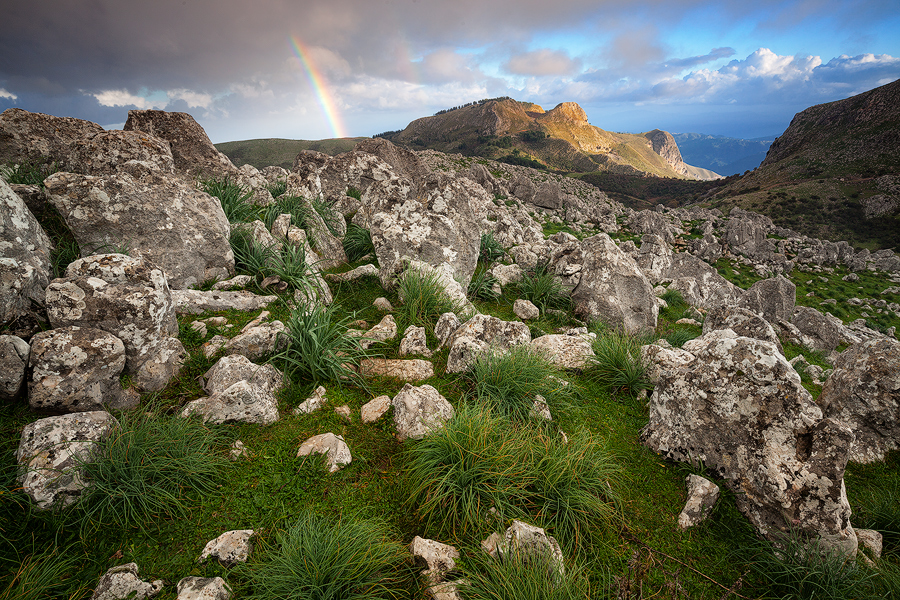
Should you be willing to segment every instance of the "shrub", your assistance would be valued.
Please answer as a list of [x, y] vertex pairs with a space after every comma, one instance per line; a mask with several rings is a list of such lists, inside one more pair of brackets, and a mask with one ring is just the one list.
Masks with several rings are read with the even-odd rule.
[[564, 381], [560, 378], [561, 372], [542, 355], [536, 352], [526, 345], [518, 345], [503, 353], [485, 352], [478, 356], [465, 375], [472, 385], [478, 402], [488, 407], [498, 415], [518, 420], [528, 420], [537, 394], [543, 396], [552, 411], [568, 400], [570, 396]]
[[480, 244], [479, 260], [488, 264], [494, 262], [503, 258], [506, 253], [502, 246], [495, 239], [492, 233], [488, 232], [481, 235]]
[[277, 535], [277, 547], [261, 560], [248, 563], [238, 569], [248, 578], [254, 592], [249, 598], [271, 600], [354, 600], [395, 598], [400, 596], [398, 572], [402, 569], [407, 552], [401, 544], [391, 541], [392, 532], [383, 522], [371, 519], [344, 518], [335, 522], [304, 509], [293, 526]]
[[398, 292], [402, 303], [396, 312], [402, 323], [401, 330], [411, 325], [423, 326], [432, 331], [441, 314], [448, 312], [460, 313], [461, 306], [450, 298], [441, 284], [436, 274], [432, 272], [424, 272], [417, 269], [409, 269], [401, 275], [398, 285]]
[[429, 524], [437, 524], [444, 532], [457, 536], [483, 527], [488, 509], [495, 508], [501, 518], [516, 511], [515, 506], [524, 502], [530, 471], [522, 459], [525, 454], [526, 439], [504, 420], [483, 407], [464, 406], [440, 429], [408, 447], [409, 466], [408, 471], [413, 487], [409, 502], [416, 507], [420, 516]]
[[293, 381], [311, 381], [316, 384], [330, 381], [339, 382], [357, 378], [356, 373], [350, 369], [348, 365], [357, 363], [364, 353], [358, 338], [347, 335], [345, 321], [335, 319], [335, 308], [314, 304], [293, 311], [286, 324], [287, 330], [287, 346], [272, 358], [273, 362], [281, 365], [288, 377]]
[[209, 179], [201, 180], [200, 187], [206, 193], [219, 199], [223, 210], [230, 223], [250, 222], [257, 217], [258, 208], [249, 201], [253, 193], [241, 185], [233, 182], [228, 177], [220, 179]]
[[84, 479], [89, 484], [74, 505], [83, 532], [101, 530], [107, 527], [137, 527], [144, 530], [160, 517], [184, 516], [188, 509], [187, 492], [192, 491], [204, 494], [215, 493], [220, 474], [228, 463], [224, 457], [217, 454], [217, 448], [225, 445], [225, 436], [220, 430], [208, 427], [196, 419], [158, 415], [155, 408], [151, 406], [119, 416], [120, 427], [99, 443], [90, 460], [81, 464]]
[[551, 309], [568, 310], [571, 305], [571, 300], [564, 292], [561, 282], [548, 270], [547, 266], [542, 264], [531, 270], [525, 271], [521, 280], [517, 285], [520, 296], [530, 301], [543, 312]]
[[353, 263], [371, 254], [375, 255], [375, 250], [370, 231], [367, 229], [352, 223], [348, 226], [342, 242], [343, 247], [349, 262]]
[[647, 377], [647, 370], [640, 353], [640, 345], [635, 339], [620, 331], [608, 330], [599, 333], [593, 344], [595, 356], [591, 358], [591, 364], [586, 371], [587, 376], [591, 378], [608, 391], [615, 393], [624, 392], [630, 395], [636, 395], [639, 391], [653, 388]]

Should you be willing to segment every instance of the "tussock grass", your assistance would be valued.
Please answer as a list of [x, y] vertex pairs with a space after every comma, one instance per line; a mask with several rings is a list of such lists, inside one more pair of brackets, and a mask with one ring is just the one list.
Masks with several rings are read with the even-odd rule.
[[286, 530], [277, 534], [277, 547], [239, 568], [238, 572], [249, 578], [253, 592], [246, 597], [257, 600], [369, 600], [397, 598], [401, 596], [400, 579], [408, 553], [402, 545], [393, 540], [394, 534], [387, 525], [379, 520], [349, 517], [336, 520], [322, 517], [308, 510], [302, 510], [293, 525]]
[[343, 223], [343, 216], [335, 209], [333, 204], [320, 197], [317, 197], [311, 200], [311, 205], [316, 212], [322, 219], [329, 232], [334, 236], [339, 236], [342, 234], [341, 227]]
[[599, 332], [593, 344], [595, 356], [591, 358], [591, 364], [586, 370], [586, 376], [599, 384], [606, 390], [612, 393], [625, 393], [633, 396], [643, 390], [653, 389], [646, 375], [647, 369], [641, 358], [640, 349], [641, 343], [623, 332], [615, 330], [604, 330]]
[[284, 179], [280, 179], [271, 183], [266, 186], [273, 198], [277, 200], [279, 197], [284, 195], [287, 191], [287, 183]]
[[315, 384], [327, 382], [339, 383], [352, 380], [358, 381], [358, 376], [349, 366], [357, 363], [364, 354], [359, 339], [348, 335], [346, 321], [337, 317], [334, 308], [314, 304], [293, 311], [285, 324], [288, 330], [286, 348], [273, 356], [272, 362], [280, 366], [293, 382], [310, 381]]
[[459, 313], [462, 307], [450, 298], [440, 283], [436, 274], [429, 272], [423, 272], [416, 269], [409, 269], [400, 276], [398, 284], [398, 294], [402, 301], [401, 305], [396, 309], [396, 314], [399, 318], [398, 326], [402, 330], [411, 325], [426, 327], [427, 330], [432, 331], [441, 314], [448, 312]]
[[26, 162], [19, 164], [0, 166], [0, 177], [2, 177], [10, 184], [43, 185], [44, 179], [59, 170], [58, 165], [47, 159], [30, 162]]
[[81, 565], [82, 560], [73, 548], [60, 550], [54, 546], [42, 552], [30, 555], [21, 562], [7, 583], [5, 589], [0, 590], [0, 600], [44, 600], [51, 598], [79, 597], [87, 592], [86, 587], [72, 578]]
[[543, 356], [526, 345], [518, 345], [502, 353], [485, 352], [479, 356], [465, 374], [474, 392], [474, 397], [477, 402], [488, 407], [497, 414], [511, 419], [523, 421], [529, 418], [536, 396], [542, 395], [553, 413], [571, 400], [571, 393], [562, 378], [562, 372]]
[[491, 232], [482, 233], [480, 240], [479, 261], [488, 264], [501, 260], [507, 253], [500, 243], [496, 240]]
[[201, 180], [200, 187], [204, 192], [219, 199], [223, 210], [230, 223], [250, 222], [257, 217], [258, 207], [251, 203], [252, 192], [241, 185], [232, 181], [226, 177], [219, 179], [214, 178]]
[[184, 517], [189, 510], [191, 493], [213, 495], [228, 463], [219, 450], [226, 440], [223, 430], [206, 426], [198, 420], [158, 414], [150, 405], [141, 410], [123, 414], [119, 417], [120, 427], [112, 431], [108, 437], [100, 442], [92, 457], [81, 465], [84, 480], [90, 483], [74, 505], [74, 517], [79, 523], [83, 536], [107, 529], [136, 528], [142, 530], [152, 529], [156, 519], [163, 517]]
[[549, 309], [568, 311], [571, 307], [571, 299], [565, 292], [561, 283], [545, 265], [539, 265], [535, 268], [524, 272], [521, 280], [517, 285], [519, 296], [530, 301], [544, 313]]
[[470, 298], [491, 301], [498, 299], [499, 295], [492, 287], [498, 282], [495, 277], [486, 269], [482, 267], [477, 267], [472, 279], [469, 284], [467, 293]]
[[353, 263], [360, 260], [369, 255], [375, 255], [375, 250], [370, 231], [351, 222], [342, 241], [343, 247], [349, 262]]
[[466, 582], [460, 589], [467, 600], [579, 600], [601, 597], [599, 590], [592, 590], [590, 583], [579, 568], [567, 567], [563, 575], [558, 572], [548, 559], [539, 555], [531, 555], [526, 558], [513, 558], [506, 560], [495, 560], [481, 553], [474, 558], [464, 571], [463, 577]]
[[290, 225], [305, 229], [307, 228], [311, 209], [310, 205], [304, 198], [297, 196], [289, 195], [285, 193], [275, 198], [275, 202], [265, 207], [262, 212], [261, 219], [270, 231], [275, 220], [280, 214], [291, 214]]

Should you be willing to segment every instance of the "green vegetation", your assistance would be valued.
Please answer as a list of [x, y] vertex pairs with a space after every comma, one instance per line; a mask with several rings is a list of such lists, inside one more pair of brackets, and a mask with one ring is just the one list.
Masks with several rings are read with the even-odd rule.
[[517, 291], [521, 297], [530, 301], [543, 312], [550, 310], [568, 310], [572, 302], [564, 290], [561, 283], [548, 268], [546, 264], [539, 264], [535, 268], [524, 271], [521, 281], [517, 285]]
[[598, 334], [593, 344], [595, 354], [585, 374], [610, 393], [617, 394], [622, 393], [633, 396], [644, 390], [653, 389], [646, 375], [647, 368], [641, 358], [640, 349], [641, 342], [621, 331], [608, 329], [602, 329]]
[[351, 222], [348, 226], [342, 243], [349, 262], [354, 263], [361, 260], [369, 255], [375, 256], [375, 250], [370, 231]]
[[436, 274], [411, 268], [403, 274], [398, 283], [398, 294], [402, 301], [401, 305], [397, 308], [398, 326], [401, 331], [412, 325], [425, 327], [428, 331], [433, 331], [435, 325], [442, 314], [448, 312], [459, 313], [463, 308], [449, 297], [440, 282]]
[[219, 199], [223, 210], [230, 223], [239, 223], [252, 221], [257, 216], [258, 208], [249, 201], [253, 193], [241, 185], [226, 178], [219, 179], [205, 179], [200, 182], [201, 188], [206, 193]]
[[489, 264], [500, 260], [506, 255], [506, 251], [498, 241], [494, 237], [492, 233], [488, 232], [482, 234], [480, 240], [479, 261]]
[[318, 140], [294, 140], [273, 138], [236, 141], [215, 144], [216, 148], [227, 156], [238, 167], [248, 163], [260, 170], [271, 165], [279, 166], [288, 170], [292, 168], [296, 157], [302, 150], [311, 150], [324, 153], [332, 156], [353, 150], [356, 145], [367, 138], [358, 137], [354, 138], [341, 138]]
[[591, 586], [581, 570], [568, 566], [562, 574], [547, 559], [538, 556], [528, 557], [515, 556], [510, 559], [501, 561], [480, 557], [464, 572], [466, 584], [461, 587], [466, 598], [472, 600], [581, 600], [598, 596], [591, 593]]

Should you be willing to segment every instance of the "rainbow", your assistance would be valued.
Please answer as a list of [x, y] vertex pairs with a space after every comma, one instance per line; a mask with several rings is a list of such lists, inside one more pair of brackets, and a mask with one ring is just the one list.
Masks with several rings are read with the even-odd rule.
[[303, 68], [308, 80], [314, 91], [322, 110], [335, 138], [349, 137], [340, 114], [335, 105], [334, 99], [322, 74], [311, 59], [310, 51], [296, 36], [290, 36], [290, 42], [293, 50]]

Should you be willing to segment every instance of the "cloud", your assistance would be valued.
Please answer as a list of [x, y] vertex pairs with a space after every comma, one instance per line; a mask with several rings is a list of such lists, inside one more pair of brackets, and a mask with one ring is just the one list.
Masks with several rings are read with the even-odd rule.
[[19, 97], [17, 95], [7, 91], [5, 88], [0, 88], [0, 98], [2, 98], [11, 100], [15, 100]]
[[188, 89], [177, 89], [175, 90], [170, 90], [166, 92], [170, 104], [180, 100], [184, 102], [188, 107], [210, 109], [213, 103], [213, 96], [207, 93], [196, 92]]
[[134, 107], [138, 109], [159, 109], [164, 107], [165, 103], [155, 102], [141, 96], [132, 94], [126, 90], [105, 90], [100, 92], [89, 94], [94, 97], [101, 106], [110, 107]]
[[503, 65], [503, 69], [508, 72], [517, 75], [541, 77], [552, 76], [565, 76], [575, 74], [581, 67], [581, 61], [570, 57], [565, 51], [553, 50], [545, 48], [513, 56]]

